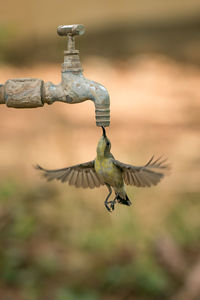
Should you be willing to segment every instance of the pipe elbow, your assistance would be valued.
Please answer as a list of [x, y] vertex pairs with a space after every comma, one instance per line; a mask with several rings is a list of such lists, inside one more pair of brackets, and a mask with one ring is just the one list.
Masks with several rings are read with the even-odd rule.
[[95, 108], [96, 126], [104, 126], [106, 127], [110, 125], [110, 100], [108, 92], [106, 88], [102, 85], [94, 81], [90, 80], [86, 78], [81, 74], [69, 74], [63, 73], [63, 79], [61, 84], [65, 95], [68, 99], [66, 102], [71, 103], [80, 103], [87, 100], [91, 100], [94, 102]]
[[110, 125], [110, 98], [107, 89], [102, 85], [98, 83], [94, 82], [93, 81], [94, 87], [91, 87], [92, 99], [95, 105], [95, 109], [96, 125], [98, 126], [102, 126], [106, 127]]
[[50, 104], [56, 101], [59, 101], [67, 103], [74, 104], [83, 102], [87, 100], [93, 100], [95, 107], [96, 126], [102, 126], [106, 127], [110, 125], [110, 100], [108, 92], [106, 88], [102, 85], [96, 82], [90, 80], [86, 78], [81, 74], [63, 73], [62, 81], [60, 85], [55, 85], [50, 82], [44, 83], [44, 102]]

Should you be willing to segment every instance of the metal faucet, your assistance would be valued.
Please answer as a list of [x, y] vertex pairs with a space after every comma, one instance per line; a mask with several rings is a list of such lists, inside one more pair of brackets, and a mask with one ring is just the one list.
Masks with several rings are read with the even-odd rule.
[[58, 35], [68, 37], [68, 47], [67, 51], [64, 51], [64, 62], [62, 65], [62, 79], [60, 84], [55, 85], [51, 82], [45, 82], [40, 79], [29, 78], [13, 79], [7, 80], [4, 85], [0, 85], [0, 104], [5, 104], [9, 107], [18, 108], [34, 108], [43, 106], [44, 103], [51, 104], [57, 101], [63, 102], [71, 104], [78, 103], [88, 100], [92, 100], [95, 106], [96, 124], [98, 126], [109, 126], [110, 122], [110, 101], [108, 92], [104, 86], [96, 82], [90, 80], [84, 77], [79, 55], [79, 51], [75, 49], [75, 36], [84, 34], [86, 28], [82, 25], [78, 24], [79, 25], [62, 25], [57, 28]]

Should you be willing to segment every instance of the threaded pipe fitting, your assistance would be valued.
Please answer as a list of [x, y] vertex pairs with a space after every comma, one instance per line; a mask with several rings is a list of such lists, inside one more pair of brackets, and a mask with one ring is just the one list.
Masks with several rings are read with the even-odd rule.
[[107, 107], [101, 108], [103, 107], [97, 107], [97, 105], [95, 109], [96, 121], [96, 125], [99, 126], [108, 127], [110, 124], [110, 111], [109, 106]]

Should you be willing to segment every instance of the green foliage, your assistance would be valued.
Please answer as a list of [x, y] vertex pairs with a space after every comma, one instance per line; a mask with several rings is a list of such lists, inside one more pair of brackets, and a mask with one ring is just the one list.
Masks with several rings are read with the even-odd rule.
[[168, 216], [167, 221], [167, 226], [169, 230], [176, 240], [182, 245], [191, 245], [200, 242], [200, 220], [199, 216], [200, 206], [200, 192], [192, 192], [190, 193], [180, 193], [178, 196], [179, 200], [177, 204], [173, 207]]
[[150, 296], [157, 296], [166, 295], [169, 289], [170, 284], [169, 279], [165, 272], [154, 262], [151, 257], [146, 258], [148, 259], [143, 259], [136, 261], [137, 262], [133, 265], [134, 273], [134, 282], [136, 286], [137, 289], [143, 293]]
[[54, 300], [78, 300], [76, 299], [85, 300], [96, 300], [100, 299], [97, 292], [93, 291], [75, 291], [71, 289], [65, 288], [60, 288], [57, 292], [56, 299]]
[[83, 249], [89, 251], [98, 251], [96, 252], [102, 251], [105, 253], [113, 250], [113, 248], [122, 246], [126, 244], [127, 239], [133, 240], [136, 244], [137, 240], [141, 240], [142, 232], [137, 221], [136, 215], [134, 219], [127, 213], [122, 213], [117, 220], [113, 220], [114, 225], [108, 224], [104, 224], [103, 226], [99, 226], [99, 224], [96, 224], [91, 228], [83, 234], [80, 230], [80, 235], [78, 235], [78, 245]]
[[15, 182], [11, 181], [5, 181], [0, 184], [0, 202], [9, 200], [10, 197], [14, 195], [14, 194], [17, 189], [17, 184], [16, 186]]
[[[23, 187], [10, 180], [0, 183], [0, 281], [8, 287], [16, 288], [21, 291], [21, 299], [32, 300], [48, 299], [53, 300], [71, 300], [75, 299], [90, 300], [101, 299], [102, 295], [110, 295], [116, 299], [126, 297], [127, 293], [150, 299], [165, 299], [170, 293], [174, 286], [169, 277], [167, 271], [157, 263], [152, 248], [155, 237], [150, 238], [146, 233], [138, 219], [137, 214], [120, 205], [120, 214], [116, 207], [116, 214], [111, 217], [103, 211], [91, 206], [87, 197], [72, 191], [68, 196], [70, 201], [66, 200], [66, 189], [57, 191], [55, 185], [29, 186]], [[180, 201], [170, 209], [166, 221], [166, 228], [181, 245], [196, 245], [199, 239], [199, 193], [177, 195]]]
[[141, 294], [147, 295], [150, 297], [159, 296], [163, 296], [168, 292], [170, 285], [169, 279], [165, 272], [153, 261], [151, 257], [146, 257], [144, 258], [140, 258], [133, 261], [129, 264], [123, 265], [116, 264], [109, 267], [108, 268], [105, 275], [105, 282], [106, 286], [113, 290], [126, 288], [130, 290], [131, 289], [135, 290]]

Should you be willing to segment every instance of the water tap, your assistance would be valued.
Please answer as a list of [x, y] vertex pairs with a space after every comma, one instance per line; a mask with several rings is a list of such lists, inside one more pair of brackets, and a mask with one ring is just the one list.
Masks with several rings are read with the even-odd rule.
[[63, 102], [71, 104], [80, 103], [87, 100], [92, 100], [95, 106], [96, 126], [109, 126], [110, 122], [110, 101], [108, 92], [104, 86], [94, 81], [88, 79], [84, 77], [79, 55], [79, 51], [75, 49], [75, 36], [84, 34], [86, 28], [82, 25], [79, 24], [75, 25], [62, 25], [57, 28], [57, 34], [68, 38], [68, 47], [66, 51], [64, 51], [64, 63], [62, 64], [61, 83], [56, 85], [51, 82], [45, 82], [40, 79], [31, 78], [11, 79], [7, 80], [4, 85], [0, 85], [0, 104], [5, 104], [9, 107], [18, 108], [32, 108], [44, 106], [44, 103], [51, 104], [57, 101]]

